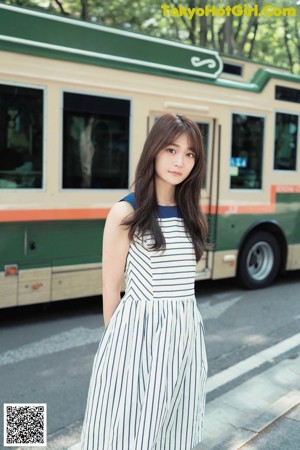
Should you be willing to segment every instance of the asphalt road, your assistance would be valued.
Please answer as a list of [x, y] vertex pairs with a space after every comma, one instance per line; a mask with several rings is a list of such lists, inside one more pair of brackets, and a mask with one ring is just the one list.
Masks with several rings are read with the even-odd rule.
[[[1, 376], [0, 393], [1, 403], [47, 403], [48, 442], [61, 442], [56, 448], [65, 448], [68, 435], [70, 443], [82, 425], [92, 364], [103, 328], [103, 320], [99, 299], [89, 298], [36, 306], [24, 307], [0, 311], [0, 364]], [[274, 285], [267, 289], [251, 291], [239, 289], [233, 280], [205, 281], [196, 283], [196, 297], [204, 321], [210, 378], [238, 366], [241, 361], [248, 361], [246, 369], [233, 375], [229, 373], [227, 382], [208, 392], [207, 403], [213, 402], [233, 389], [285, 360], [299, 350], [293, 346], [284, 351], [279, 350], [275, 356], [258, 365], [255, 356], [266, 350], [288, 340], [299, 333], [300, 317], [300, 270], [290, 273], [276, 281]], [[3, 407], [0, 411], [0, 435], [2, 443], [3, 427]]]

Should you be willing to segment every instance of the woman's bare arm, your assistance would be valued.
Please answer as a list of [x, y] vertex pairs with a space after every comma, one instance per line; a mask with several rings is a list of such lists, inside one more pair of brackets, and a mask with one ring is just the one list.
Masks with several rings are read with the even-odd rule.
[[103, 302], [103, 307], [104, 325], [107, 326], [120, 300], [120, 293], [122, 281], [124, 273], [126, 259], [129, 247], [128, 231], [125, 226], [121, 225], [122, 220], [127, 216], [134, 211], [133, 205], [126, 201], [122, 201], [113, 205], [107, 217], [105, 224], [103, 236], [102, 267]]

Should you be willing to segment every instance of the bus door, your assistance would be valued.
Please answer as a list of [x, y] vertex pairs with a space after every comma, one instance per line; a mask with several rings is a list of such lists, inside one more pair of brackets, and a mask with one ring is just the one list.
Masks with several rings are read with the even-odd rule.
[[[208, 242], [213, 244], [214, 240], [215, 220], [215, 210], [217, 203], [217, 173], [218, 169], [217, 164], [218, 142], [218, 133], [219, 131], [216, 124], [217, 123], [216, 119], [206, 117], [195, 120], [198, 124], [204, 139], [204, 146], [206, 162], [206, 174], [203, 186], [201, 192], [201, 203], [202, 209], [208, 219], [209, 225], [209, 237]], [[213, 259], [213, 253], [211, 249], [210, 251], [205, 251], [200, 261], [196, 267], [196, 280], [207, 279], [211, 278]]]

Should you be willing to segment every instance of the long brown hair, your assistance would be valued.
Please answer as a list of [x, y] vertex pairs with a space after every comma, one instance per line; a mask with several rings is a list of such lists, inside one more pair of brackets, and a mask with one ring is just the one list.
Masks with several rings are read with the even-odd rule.
[[196, 261], [200, 260], [205, 249], [208, 232], [207, 220], [201, 209], [200, 202], [200, 194], [205, 175], [205, 159], [202, 135], [198, 126], [195, 122], [184, 116], [169, 113], [160, 117], [153, 126], [146, 140], [136, 169], [134, 181], [130, 187], [134, 186], [136, 208], [131, 218], [123, 220], [122, 225], [128, 225], [130, 241], [135, 234], [140, 235], [150, 232], [154, 239], [153, 250], [165, 249], [166, 244], [164, 236], [157, 220], [157, 201], [155, 187], [155, 159], [159, 152], [170, 144], [183, 133], [187, 134], [189, 145], [195, 150], [195, 163], [188, 177], [175, 187], [175, 199], [184, 220], [184, 226], [194, 246]]

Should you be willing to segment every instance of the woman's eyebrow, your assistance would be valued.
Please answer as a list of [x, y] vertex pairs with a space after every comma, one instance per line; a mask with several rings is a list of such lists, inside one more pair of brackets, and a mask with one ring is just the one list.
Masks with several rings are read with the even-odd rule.
[[[172, 143], [167, 144], [170, 145], [175, 146], [180, 148], [180, 146], [178, 144]], [[192, 147], [188, 147], [188, 150], [190, 150], [194, 152], [195, 154], [195, 149]]]

